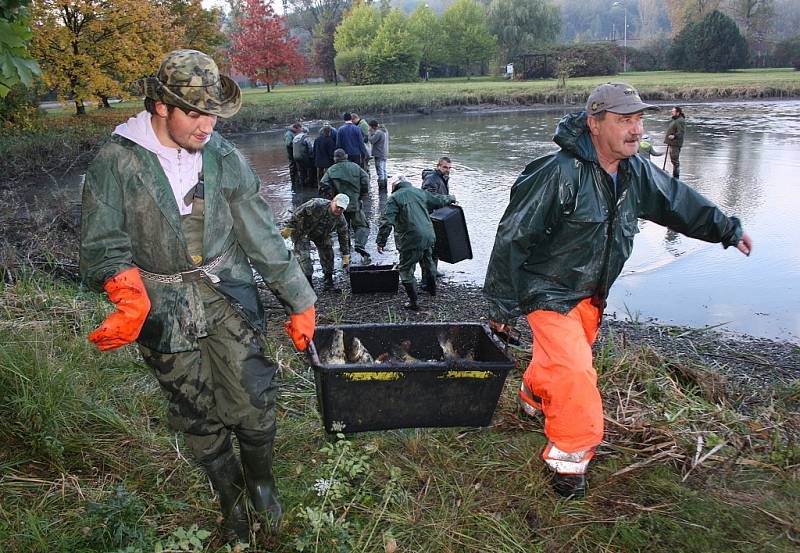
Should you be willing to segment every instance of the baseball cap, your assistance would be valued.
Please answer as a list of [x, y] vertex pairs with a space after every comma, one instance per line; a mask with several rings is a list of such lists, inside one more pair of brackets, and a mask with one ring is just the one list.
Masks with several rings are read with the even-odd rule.
[[639, 92], [633, 87], [626, 83], [606, 83], [595, 88], [589, 96], [586, 106], [586, 110], [589, 115], [596, 115], [605, 111], [624, 115], [636, 113], [646, 110], [659, 110], [657, 106], [642, 102]]
[[331, 202], [336, 206], [346, 210], [349, 205], [350, 201], [348, 196], [342, 193], [335, 195]]
[[400, 182], [404, 182], [408, 180], [407, 179], [403, 174], [399, 174], [390, 178], [387, 183], [389, 187], [392, 187]]

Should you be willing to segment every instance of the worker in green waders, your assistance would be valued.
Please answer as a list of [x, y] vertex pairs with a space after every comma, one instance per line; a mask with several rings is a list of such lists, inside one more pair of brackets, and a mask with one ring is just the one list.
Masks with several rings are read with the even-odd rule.
[[[233, 80], [221, 75], [211, 57], [195, 50], [177, 50], [166, 55], [156, 76], [145, 80], [145, 110], [117, 127], [88, 169], [83, 192], [80, 257], [81, 276], [91, 289], [106, 293], [117, 308], [88, 339], [104, 351], [136, 341], [144, 361], [152, 368], [169, 402], [169, 425], [182, 433], [196, 461], [207, 473], [220, 499], [226, 541], [250, 542], [252, 538], [244, 501], [248, 496], [255, 511], [266, 519], [266, 527], [276, 531], [282, 512], [273, 475], [273, 442], [276, 431], [276, 365], [265, 358], [261, 340], [265, 321], [251, 265], [287, 310], [286, 329], [297, 348], [304, 351], [313, 334], [316, 296], [276, 228], [271, 211], [259, 194], [260, 181], [243, 156], [232, 144], [213, 131], [217, 118], [234, 116], [241, 104], [241, 92]], [[241, 464], [232, 447], [232, 434], [240, 446]]]
[[415, 311], [419, 309], [414, 272], [417, 262], [422, 266], [423, 288], [431, 295], [436, 295], [436, 270], [432, 255], [436, 238], [429, 211], [455, 203], [455, 196], [434, 194], [411, 185], [404, 176], [399, 175], [389, 181], [392, 192], [386, 203], [379, 224], [379, 229], [376, 242], [379, 253], [383, 253], [390, 233], [394, 228], [396, 246], [399, 251], [399, 277], [410, 300], [404, 306]]

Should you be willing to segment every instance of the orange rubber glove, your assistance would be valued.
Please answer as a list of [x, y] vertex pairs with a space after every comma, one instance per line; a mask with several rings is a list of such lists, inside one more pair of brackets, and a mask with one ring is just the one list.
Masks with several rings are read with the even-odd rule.
[[111, 350], [134, 341], [138, 337], [151, 306], [148, 296], [140, 275], [139, 269], [134, 267], [119, 273], [107, 281], [104, 286], [109, 298], [116, 306], [117, 310], [108, 317], [97, 330], [88, 335], [89, 342], [97, 344], [99, 350]]
[[285, 322], [285, 328], [287, 333], [294, 343], [295, 347], [300, 351], [305, 351], [308, 344], [313, 338], [315, 326], [315, 307], [313, 305], [304, 312], [290, 315], [290, 321]]

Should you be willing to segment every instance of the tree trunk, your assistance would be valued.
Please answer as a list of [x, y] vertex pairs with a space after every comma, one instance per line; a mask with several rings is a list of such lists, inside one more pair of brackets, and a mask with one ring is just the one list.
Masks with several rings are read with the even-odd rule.
[[75, 100], [76, 114], [77, 115], [85, 115], [86, 113], [86, 109], [83, 100]]
[[111, 107], [109, 101], [109, 97], [104, 95], [100, 95], [102, 96], [99, 96], [100, 102], [101, 107], [110, 109]]
[[266, 83], [268, 92], [272, 92], [271, 91], [270, 83], [268, 82]]

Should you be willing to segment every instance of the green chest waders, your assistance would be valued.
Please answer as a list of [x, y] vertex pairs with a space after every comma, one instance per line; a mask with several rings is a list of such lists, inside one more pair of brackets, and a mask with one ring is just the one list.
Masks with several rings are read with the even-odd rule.
[[197, 184], [191, 189], [183, 199], [185, 205], [191, 204], [192, 208], [190, 214], [181, 217], [181, 222], [182, 230], [187, 243], [188, 251], [194, 265], [199, 267], [203, 262], [203, 248], [204, 214], [205, 210], [203, 173], [198, 174]]

